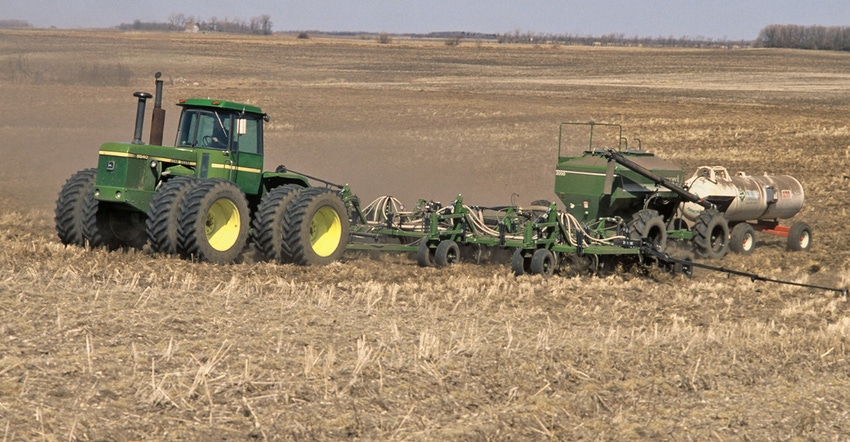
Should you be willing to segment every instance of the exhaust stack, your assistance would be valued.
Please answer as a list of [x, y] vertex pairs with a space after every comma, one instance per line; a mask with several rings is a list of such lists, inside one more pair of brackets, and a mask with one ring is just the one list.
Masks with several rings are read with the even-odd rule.
[[156, 72], [155, 76], [156, 80], [156, 88], [154, 108], [152, 112], [152, 118], [149, 144], [154, 145], [162, 145], [163, 136], [166, 111], [162, 107], [162, 99], [163, 81], [160, 80], [161, 72]]
[[153, 97], [149, 92], [135, 92], [133, 95], [138, 98], [138, 102], [134, 138], [131, 144], [145, 144], [142, 140], [143, 125], [144, 113], [145, 115], [146, 100]]

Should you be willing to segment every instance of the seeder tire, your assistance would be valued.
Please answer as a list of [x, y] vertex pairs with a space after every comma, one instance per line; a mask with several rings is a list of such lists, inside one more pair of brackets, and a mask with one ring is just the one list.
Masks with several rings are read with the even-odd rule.
[[344, 252], [349, 241], [350, 229], [346, 207], [339, 196], [324, 188], [309, 188], [302, 191], [290, 204], [285, 214], [285, 220], [283, 236], [294, 263], [300, 265], [326, 265], [339, 259]]
[[178, 215], [178, 251], [183, 257], [196, 259], [202, 261], [221, 264], [235, 262], [247, 244], [249, 212], [247, 200], [240, 188], [230, 181], [219, 179], [209, 179], [201, 182], [185, 196], [182, 206]]
[[264, 259], [281, 263], [287, 263], [292, 262], [292, 257], [283, 236], [286, 210], [294, 199], [304, 188], [298, 185], [290, 184], [277, 187], [264, 196], [256, 212], [252, 225], [252, 239], [255, 246]]
[[643, 209], [634, 214], [632, 219], [629, 224], [631, 231], [631, 239], [636, 240], [648, 238], [658, 251], [664, 252], [666, 250], [668, 237], [666, 227], [662, 217], [656, 210], [648, 209]]
[[512, 256], [511, 262], [511, 266], [513, 273], [517, 276], [523, 275], [531, 272], [530, 265], [530, 260], [525, 257], [522, 249], [516, 249]]
[[430, 248], [428, 242], [423, 239], [419, 246], [417, 250], [417, 262], [420, 267], [434, 267], [434, 256], [435, 252], [434, 249]]
[[755, 231], [751, 225], [745, 222], [735, 225], [731, 230], [729, 248], [734, 253], [746, 255], [751, 254], [755, 247]]
[[557, 260], [554, 254], [550, 250], [543, 248], [535, 250], [530, 263], [530, 271], [534, 274], [539, 274], [546, 278], [551, 277], [554, 273], [557, 266]]
[[435, 264], [439, 267], [446, 267], [458, 263], [460, 260], [460, 249], [457, 243], [452, 240], [443, 240], [438, 245], [435, 252], [434, 259]]
[[171, 179], [162, 184], [154, 196], [147, 213], [146, 228], [147, 239], [153, 251], [165, 254], [178, 254], [178, 215], [183, 201], [188, 193], [202, 181], [192, 176], [179, 176]]
[[693, 236], [693, 240], [697, 254], [704, 258], [713, 259], [721, 259], [727, 254], [729, 247], [729, 230], [728, 223], [723, 214], [715, 210], [710, 210], [706, 209], [698, 216], [692, 229]]
[[83, 209], [88, 199], [94, 199], [94, 188], [96, 177], [96, 169], [91, 168], [82, 170], [72, 175], [63, 186], [56, 201], [55, 216], [55, 224], [58, 236], [63, 244], [83, 247], [87, 244], [84, 235]]
[[812, 240], [812, 229], [806, 222], [795, 222], [790, 226], [787, 242], [788, 250], [795, 251], [807, 251], [810, 249]]

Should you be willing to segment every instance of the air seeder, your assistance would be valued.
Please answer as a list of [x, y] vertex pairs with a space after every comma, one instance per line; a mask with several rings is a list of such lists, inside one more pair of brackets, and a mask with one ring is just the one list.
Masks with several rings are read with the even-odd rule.
[[220, 100], [192, 99], [180, 100], [181, 113], [174, 147], [161, 146], [165, 112], [161, 107], [162, 83], [157, 73], [157, 89], [149, 144], [142, 141], [146, 101], [154, 95], [139, 91], [134, 139], [128, 143], [106, 143], [100, 147], [98, 167], [75, 173], [60, 191], [55, 214], [56, 227], [62, 243], [112, 249], [149, 247], [154, 252], [216, 263], [235, 262], [250, 242], [264, 259], [303, 265], [323, 265], [337, 260], [346, 249], [412, 252], [421, 266], [449, 266], [463, 259], [479, 261], [499, 251], [509, 255], [513, 272], [550, 275], [567, 266], [591, 274], [608, 258], [629, 258], [689, 274], [694, 266], [712, 268], [692, 261], [692, 256], [720, 259], [730, 250], [748, 254], [753, 248], [755, 230], [786, 236], [791, 250], [807, 250], [811, 245], [811, 228], [801, 221], [784, 228], [779, 222], [799, 213], [804, 197], [801, 184], [791, 176], [730, 176], [724, 167], [702, 167], [686, 182], [683, 168], [641, 149], [629, 149], [619, 125], [592, 123], [561, 123], [554, 192], [559, 201], [537, 200], [528, 209], [516, 205], [485, 207], [468, 205], [460, 195], [448, 206], [424, 199], [408, 212], [397, 199], [384, 195], [364, 207], [348, 187], [278, 167], [275, 171], [263, 171], [263, 124], [269, 117], [256, 106]]

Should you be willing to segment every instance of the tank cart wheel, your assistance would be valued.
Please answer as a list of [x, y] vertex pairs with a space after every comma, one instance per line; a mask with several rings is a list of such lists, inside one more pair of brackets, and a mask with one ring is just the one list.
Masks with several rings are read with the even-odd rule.
[[252, 239], [257, 249], [266, 260], [284, 263], [292, 262], [292, 256], [283, 237], [285, 213], [290, 204], [304, 188], [294, 183], [277, 187], [264, 196], [258, 207], [252, 223]]
[[648, 238], [658, 251], [665, 251], [667, 244], [667, 231], [663, 218], [656, 210], [648, 209], [643, 209], [636, 213], [629, 224], [631, 232], [631, 239], [636, 240], [644, 238]]
[[541, 248], [536, 250], [532, 256], [530, 267], [531, 273], [541, 275], [545, 278], [551, 277], [554, 273], [557, 266], [557, 260], [554, 254], [548, 249]]
[[692, 229], [693, 237], [693, 241], [697, 252], [700, 256], [711, 259], [720, 259], [724, 257], [728, 251], [729, 233], [728, 223], [723, 214], [715, 210], [705, 210], [698, 216]]
[[146, 229], [147, 238], [154, 252], [166, 254], [176, 254], [178, 250], [178, 214], [185, 196], [201, 181], [197, 178], [189, 176], [179, 176], [171, 179], [162, 184], [152, 200], [147, 214]]
[[423, 239], [419, 246], [417, 250], [417, 262], [420, 267], [434, 267], [434, 257], [435, 253], [434, 249], [430, 248], [427, 240]]
[[457, 243], [452, 240], [443, 240], [438, 245], [435, 252], [434, 259], [435, 264], [439, 267], [446, 267], [458, 263], [460, 260], [460, 249]]
[[61, 242], [66, 245], [85, 246], [86, 242], [83, 232], [84, 227], [83, 218], [83, 210], [87, 199], [94, 199], [93, 191], [96, 178], [96, 169], [91, 168], [82, 170], [72, 175], [63, 186], [56, 201], [55, 216], [55, 226]]
[[342, 200], [337, 195], [326, 189], [320, 188], [309, 188], [300, 192], [289, 205], [284, 216], [283, 238], [294, 263], [301, 265], [324, 265], [339, 259], [344, 252], [349, 241], [350, 229], [346, 208]]
[[751, 225], [745, 222], [735, 225], [731, 230], [729, 247], [732, 252], [745, 255], [751, 254], [755, 247], [755, 231]]
[[240, 188], [233, 183], [222, 179], [204, 180], [186, 195], [178, 216], [178, 252], [185, 257], [194, 257], [199, 260], [215, 263], [232, 263], [239, 257], [247, 243], [249, 212], [247, 201]]
[[512, 270], [516, 276], [518, 276], [529, 273], [531, 272], [530, 265], [530, 260], [525, 257], [522, 249], [516, 249], [512, 256], [511, 263]]
[[787, 246], [790, 251], [807, 251], [810, 249], [812, 240], [812, 229], [806, 222], [795, 222], [790, 227], [787, 240]]

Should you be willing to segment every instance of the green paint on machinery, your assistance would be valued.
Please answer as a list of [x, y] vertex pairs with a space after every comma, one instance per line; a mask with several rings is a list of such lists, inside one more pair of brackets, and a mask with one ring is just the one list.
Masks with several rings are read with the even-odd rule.
[[[308, 264], [321, 264], [339, 258], [348, 242], [348, 223], [339, 223], [348, 218], [342, 199], [348, 188], [289, 171], [281, 165], [274, 171], [263, 171], [263, 124], [269, 118], [258, 106], [214, 99], [185, 99], [176, 103], [181, 109], [174, 146], [162, 146], [165, 111], [161, 108], [162, 81], [156, 73], [156, 97], [149, 143], [142, 141], [146, 102], [155, 96], [145, 92], [135, 92], [138, 102], [134, 139], [129, 143], [111, 142], [100, 146], [97, 168], [80, 171], [68, 180], [60, 193], [55, 213], [56, 228], [61, 241], [66, 244], [114, 249], [141, 248], [147, 244], [156, 252], [179, 255], [192, 259], [221, 263], [237, 261], [251, 236], [262, 243], [257, 247], [271, 259]], [[290, 202], [300, 207], [289, 224], [284, 225]], [[279, 206], [284, 187], [287, 191], [286, 206]], [[325, 184], [324, 188], [312, 189], [310, 180]], [[330, 186], [340, 189], [339, 195], [331, 191]]]
[[[162, 145], [165, 113], [161, 106], [162, 83], [158, 72], [149, 143], [142, 141], [146, 102], [155, 95], [136, 91], [138, 101], [134, 137], [130, 143], [110, 142], [100, 146], [97, 167], [78, 171], [62, 186], [54, 213], [59, 240], [68, 245], [114, 249], [145, 248], [160, 254], [175, 254], [188, 259], [216, 263], [237, 263], [250, 240], [262, 259], [284, 263], [321, 266], [338, 260], [346, 250], [410, 252], [421, 266], [446, 267], [465, 260], [478, 262], [508, 257], [514, 273], [551, 275], [567, 266], [583, 274], [597, 271], [606, 259], [631, 259], [689, 275], [693, 267], [713, 268], [692, 261], [692, 253], [705, 258], [722, 258], [730, 248], [740, 254], [752, 251], [755, 231], [785, 236], [790, 250], [809, 250], [812, 230], [804, 222], [780, 227], [778, 216], [793, 217], [803, 204], [802, 185], [788, 176], [749, 177], [741, 174], [731, 177], [723, 167], [702, 167], [686, 182], [682, 167], [642, 150], [639, 139], [631, 150], [619, 124], [571, 123], [560, 124], [554, 192], [558, 202], [539, 200], [524, 208], [516, 204], [486, 207], [469, 205], [460, 194], [448, 206], [423, 198], [408, 212], [395, 197], [382, 196], [363, 207], [348, 187], [281, 167], [264, 172], [264, 125], [270, 118], [257, 106], [222, 100], [192, 98], [178, 101], [180, 112], [174, 146]], [[689, 192], [689, 186], [699, 187], [702, 196]]]

